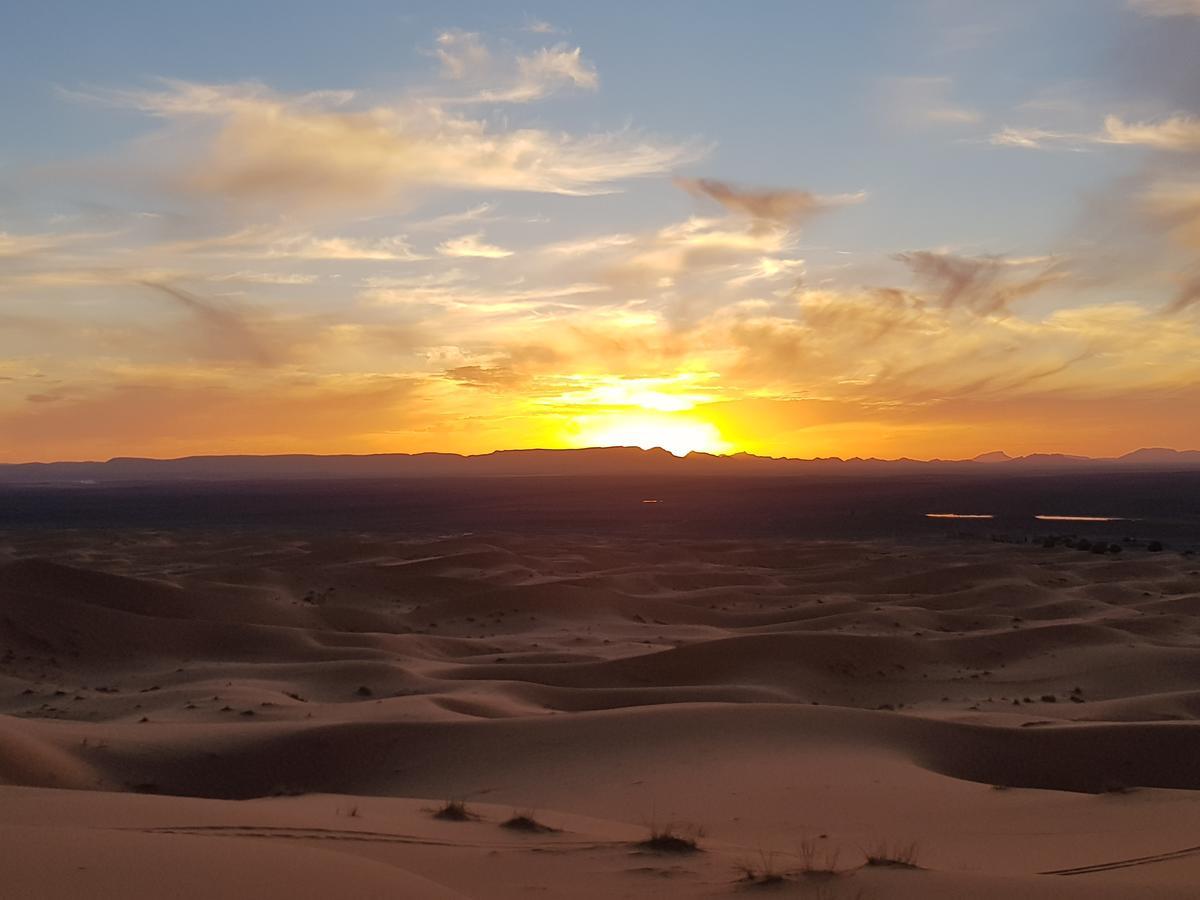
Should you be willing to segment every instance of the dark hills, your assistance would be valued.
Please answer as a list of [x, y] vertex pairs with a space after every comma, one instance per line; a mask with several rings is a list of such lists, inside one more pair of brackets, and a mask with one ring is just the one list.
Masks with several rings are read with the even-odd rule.
[[1116, 471], [1200, 471], [1200, 450], [1145, 448], [1114, 458], [1091, 458], [1044, 452], [1016, 458], [997, 450], [969, 460], [938, 460], [835, 458], [800, 459], [763, 457], [745, 453], [724, 456], [696, 453], [680, 458], [658, 448], [609, 447], [559, 450], [506, 450], [472, 456], [443, 453], [349, 455], [194, 456], [172, 459], [121, 457], [100, 461], [0, 464], [0, 483], [8, 485], [358, 479], [482, 477], [580, 476], [869, 476], [936, 474], [1019, 474]]

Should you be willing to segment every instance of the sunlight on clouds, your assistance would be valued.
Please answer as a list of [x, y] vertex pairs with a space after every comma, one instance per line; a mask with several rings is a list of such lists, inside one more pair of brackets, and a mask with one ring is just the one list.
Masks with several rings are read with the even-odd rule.
[[1032, 127], [1028, 128], [1005, 127], [991, 135], [988, 140], [995, 145], [1031, 149], [1046, 149], [1055, 148], [1078, 151], [1094, 146], [1111, 145], [1143, 146], [1159, 150], [1184, 152], [1200, 150], [1200, 118], [1181, 114], [1155, 121], [1127, 122], [1115, 114], [1105, 117], [1102, 128], [1093, 132], [1072, 132]]
[[542, 99], [562, 88], [572, 87], [592, 91], [598, 90], [599, 80], [595, 67], [583, 58], [581, 48], [571, 48], [564, 44], [540, 48], [528, 54], [495, 56], [478, 33], [450, 30], [439, 34], [434, 55], [441, 61], [443, 78], [463, 83], [474, 89], [464, 94], [440, 98], [445, 103], [525, 103]]
[[564, 392], [553, 399], [554, 403], [574, 406], [589, 405], [612, 407], [628, 407], [659, 412], [677, 412], [690, 410], [698, 405], [713, 400], [712, 396], [689, 390], [690, 386], [713, 380], [717, 373], [683, 373], [669, 377], [629, 378], [620, 379], [609, 377], [597, 379], [578, 376], [571, 380], [583, 382], [599, 380], [599, 383]]
[[500, 259], [514, 255], [511, 251], [484, 241], [482, 232], [445, 240], [438, 247], [438, 252], [445, 256], [452, 257], [468, 257], [492, 259]]
[[[1200, 435], [1177, 411], [1200, 398], [1200, 188], [1194, 177], [1200, 125], [1183, 92], [1157, 101], [1100, 94], [1093, 84], [1072, 82], [1020, 107], [968, 93], [967, 75], [863, 79], [904, 129], [891, 165], [913, 184], [858, 164], [873, 150], [862, 146], [822, 170], [829, 147], [814, 118], [812, 154], [771, 142], [780, 117], [773, 108], [760, 134], [730, 134], [763, 154], [765, 185], [690, 170], [712, 144], [679, 137], [654, 138], [622, 124], [627, 111], [593, 99], [610, 80], [562, 31], [532, 20], [494, 35], [446, 28], [418, 58], [426, 73], [400, 88], [302, 91], [254, 82], [155, 81], [145, 88], [62, 91], [98, 116], [124, 117], [136, 133], [113, 158], [82, 160], [36, 173], [29, 204], [17, 185], [0, 227], [0, 434], [18, 436], [3, 452], [16, 458], [130, 453], [439, 450], [615, 444], [687, 451], [905, 455], [974, 453], [1013, 438], [1009, 451], [1029, 450], [1052, 421], [1070, 451], [1104, 447], [1113, 420], [1163, 435]], [[1079, 167], [1141, 166], [1097, 190], [1088, 229], [1041, 239], [1022, 234], [1018, 218], [1042, 211], [1049, 171], [1067, 159], [995, 151], [989, 144], [1035, 150], [1091, 151]], [[1031, 208], [1019, 209], [1016, 193], [998, 218], [973, 200], [955, 227], [931, 236], [946, 203], [897, 210], [907, 189], [945, 190], [937, 147], [953, 153], [956, 178], [1020, 172]], [[1152, 15], [1191, 15], [1193, 0], [1132, 0], [1132, 9]], [[902, 155], [921, 139], [920, 158], [939, 171], [923, 174]], [[1022, 117], [1001, 128], [997, 109]], [[1144, 31], [1163, 25], [1121, 15]], [[735, 144], [721, 162], [747, 158]]]
[[691, 452], [698, 452], [718, 454], [729, 452], [732, 448], [714, 424], [685, 418], [645, 414], [613, 414], [578, 417], [572, 425], [576, 430], [570, 441], [577, 446], [627, 446], [645, 449], [661, 448], [677, 456], [684, 456]]
[[161, 137], [177, 142], [176, 156], [186, 163], [174, 176], [178, 186], [192, 193], [220, 195], [232, 201], [302, 208], [315, 205], [380, 204], [406, 190], [422, 187], [465, 188], [584, 195], [612, 190], [613, 182], [659, 173], [698, 157], [703, 149], [693, 144], [656, 141], [626, 130], [577, 136], [534, 128], [499, 129], [485, 120], [462, 116], [433, 100], [408, 97], [387, 105], [361, 103], [353, 91], [286, 95], [256, 83], [212, 84], [166, 81], [160, 91], [96, 91], [76, 96], [135, 109], [168, 121], [170, 131]]

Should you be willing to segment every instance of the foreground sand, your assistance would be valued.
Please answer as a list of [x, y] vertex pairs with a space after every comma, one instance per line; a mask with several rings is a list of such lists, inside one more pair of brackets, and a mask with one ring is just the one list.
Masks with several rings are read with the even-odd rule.
[[[957, 540], [923, 545], [471, 536], [424, 540], [367, 537], [282, 538], [250, 533], [25, 534], [0, 539], [0, 884], [13, 897], [529, 897], [739, 896], [754, 891], [827, 898], [1197, 897], [1200, 873], [1200, 560], [1131, 547], [1117, 557]], [[696, 854], [667, 854], [638, 846], [654, 824], [702, 834]], [[915, 843], [917, 867], [865, 865], [865, 852], [885, 847], [896, 857]], [[448, 798], [467, 801], [469, 821], [441, 821], [430, 814]], [[534, 833], [500, 827], [517, 810], [557, 830]], [[747, 882], [744, 871], [783, 876], [768, 886]]]

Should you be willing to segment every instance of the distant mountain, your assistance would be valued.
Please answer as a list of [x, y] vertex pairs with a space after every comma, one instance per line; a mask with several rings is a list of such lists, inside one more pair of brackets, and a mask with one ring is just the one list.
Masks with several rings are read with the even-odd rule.
[[1143, 448], [1130, 452], [1118, 458], [1120, 462], [1130, 464], [1169, 465], [1180, 463], [1200, 464], [1200, 450], [1193, 450], [1181, 451], [1165, 448]]
[[107, 461], [0, 464], [0, 484], [73, 484], [338, 479], [370, 479], [455, 477], [610, 476], [881, 476], [926, 473], [987, 474], [1119, 470], [1200, 471], [1200, 450], [1141, 449], [1117, 458], [1095, 459], [1045, 452], [1016, 458], [997, 450], [969, 460], [937, 460], [838, 458], [799, 459], [764, 457], [741, 452], [727, 457], [695, 452], [681, 459], [659, 448], [610, 447], [560, 450], [507, 450], [472, 456], [443, 453], [351, 455], [197, 456], [169, 459], [119, 457]]
[[986, 463], [998, 463], [1011, 461], [1013, 458], [1005, 452], [1000, 450], [979, 454], [973, 458], [973, 462]]

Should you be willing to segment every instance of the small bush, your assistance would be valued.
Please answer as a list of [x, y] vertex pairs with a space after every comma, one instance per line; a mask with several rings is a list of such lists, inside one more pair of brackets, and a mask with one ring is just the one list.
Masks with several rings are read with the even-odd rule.
[[837, 847], [832, 848], [824, 844], [820, 844], [815, 840], [809, 839], [801, 842], [796, 853], [799, 860], [799, 870], [802, 874], [812, 876], [835, 875], [841, 872], [838, 866], [840, 851]]
[[535, 818], [532, 811], [520, 812], [514, 811], [513, 815], [500, 826], [511, 830], [532, 833], [551, 833], [559, 830], [540, 822]]
[[919, 847], [915, 842], [906, 844], [890, 844], [886, 842], [880, 842], [863, 851], [867, 866], [893, 867], [914, 869], [918, 868]]
[[764, 887], [781, 884], [786, 880], [786, 876], [775, 867], [775, 853], [761, 850], [758, 853], [759, 859], [757, 863], [750, 861], [743, 861], [735, 865], [742, 875], [741, 880], [751, 885]]
[[448, 800], [432, 813], [433, 817], [440, 820], [462, 822], [478, 818], [466, 806], [464, 801], [458, 800]]
[[700, 848], [697, 839], [701, 834], [700, 829], [694, 829], [691, 837], [682, 830], [673, 824], [669, 823], [661, 827], [651, 824], [649, 837], [635, 845], [639, 849], [655, 853], [688, 854], [699, 852]]

